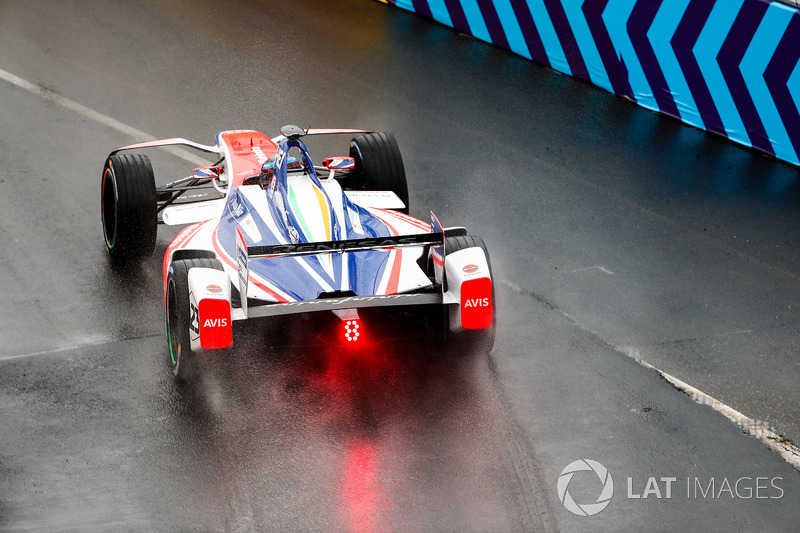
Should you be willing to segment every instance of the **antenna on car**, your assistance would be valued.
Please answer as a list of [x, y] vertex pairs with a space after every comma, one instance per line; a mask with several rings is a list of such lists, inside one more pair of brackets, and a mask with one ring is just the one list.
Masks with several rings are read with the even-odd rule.
[[307, 131], [295, 125], [287, 125], [280, 128], [280, 133], [285, 137], [291, 140], [295, 140], [305, 135], [306, 135]]

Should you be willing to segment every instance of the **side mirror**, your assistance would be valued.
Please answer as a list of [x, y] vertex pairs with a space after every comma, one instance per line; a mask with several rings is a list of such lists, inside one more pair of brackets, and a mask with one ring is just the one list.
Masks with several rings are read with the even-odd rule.
[[220, 166], [212, 166], [208, 167], [198, 167], [193, 169], [192, 173], [192, 177], [194, 180], [198, 180], [219, 179], [222, 169]]
[[339, 157], [326, 157], [323, 161], [323, 166], [330, 170], [350, 170], [355, 169], [355, 159], [351, 157], [346, 157], [343, 156]]
[[277, 170], [276, 160], [276, 156], [272, 156], [265, 161], [262, 166], [261, 171], [258, 177], [260, 185], [262, 189], [266, 189], [270, 184], [275, 177]]

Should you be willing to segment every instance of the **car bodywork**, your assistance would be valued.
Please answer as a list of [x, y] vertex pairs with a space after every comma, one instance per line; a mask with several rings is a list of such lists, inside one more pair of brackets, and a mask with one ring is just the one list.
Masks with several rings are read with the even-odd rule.
[[[233, 321], [304, 312], [333, 311], [343, 318], [358, 317], [358, 308], [441, 304], [449, 308], [448, 329], [453, 332], [491, 328], [494, 320], [493, 281], [485, 250], [475, 246], [445, 254], [445, 236], [466, 234], [462, 227], [444, 229], [433, 212], [426, 222], [403, 213], [404, 203], [393, 191], [357, 190], [344, 187], [340, 178], [353, 171], [354, 161], [347, 157], [327, 158], [323, 167], [314, 167], [303, 136], [339, 133], [364, 134], [365, 130], [306, 130], [287, 125], [275, 139], [250, 129], [218, 132], [215, 146], [206, 146], [183, 139], [168, 139], [131, 145], [113, 151], [110, 155], [149, 148], [181, 145], [219, 156], [216, 164], [193, 169], [192, 176], [158, 189], [159, 223], [186, 226], [168, 246], [163, 258], [165, 310], [168, 306], [167, 282], [176, 261], [192, 258], [218, 259], [223, 269], [198, 267], [188, 270], [190, 319], [188, 323], [191, 351], [224, 348], [233, 344]], [[177, 201], [198, 184], [215, 189], [217, 198]]]

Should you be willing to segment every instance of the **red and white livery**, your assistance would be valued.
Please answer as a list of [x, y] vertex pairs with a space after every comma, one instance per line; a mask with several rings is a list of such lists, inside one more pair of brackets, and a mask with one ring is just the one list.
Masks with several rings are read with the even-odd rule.
[[[391, 134], [356, 130], [308, 130], [286, 125], [274, 139], [252, 129], [218, 132], [215, 145], [204, 145], [178, 138], [136, 144], [114, 150], [107, 159], [102, 178], [101, 209], [106, 248], [112, 261], [119, 264], [141, 261], [153, 254], [159, 224], [186, 226], [168, 246], [163, 261], [165, 320], [170, 365], [175, 376], [184, 379], [192, 372], [191, 358], [204, 351], [228, 348], [234, 343], [233, 322], [288, 314], [330, 312], [341, 319], [346, 343], [357, 344], [363, 338], [359, 312], [371, 308], [407, 306], [421, 311], [439, 308], [443, 318], [437, 341], [490, 349], [495, 335], [494, 282], [486, 246], [480, 238], [468, 235], [463, 227], [444, 228], [432, 212], [428, 222], [410, 216], [405, 172], [397, 143]], [[157, 187], [149, 157], [134, 151], [177, 144], [214, 156], [207, 166], [194, 168], [189, 176]], [[352, 134], [348, 156], [326, 157], [320, 167], [313, 164], [303, 138], [309, 134]]]

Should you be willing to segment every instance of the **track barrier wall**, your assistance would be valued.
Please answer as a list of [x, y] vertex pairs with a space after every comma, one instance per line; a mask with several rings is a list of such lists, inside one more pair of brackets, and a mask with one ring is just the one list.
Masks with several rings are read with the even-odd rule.
[[650, 110], [667, 114], [695, 127], [716, 133], [733, 141], [757, 149], [796, 165], [800, 164], [800, 15], [795, 7], [765, 0], [380, 0], [424, 16], [572, 76], [579, 77]]

